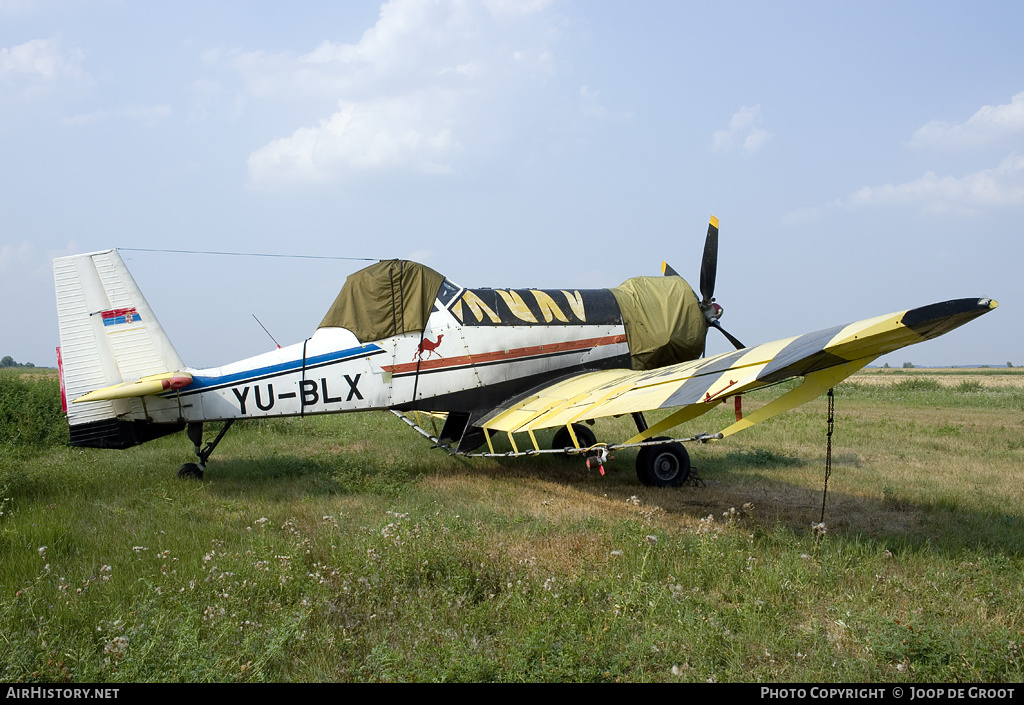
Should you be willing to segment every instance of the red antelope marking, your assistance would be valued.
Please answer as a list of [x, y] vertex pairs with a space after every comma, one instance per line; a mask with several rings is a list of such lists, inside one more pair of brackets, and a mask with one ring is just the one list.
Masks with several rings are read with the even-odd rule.
[[443, 356], [436, 352], [436, 348], [440, 345], [443, 334], [439, 334], [436, 341], [431, 341], [428, 339], [424, 338], [418, 346], [416, 353], [414, 353], [413, 359], [414, 361], [417, 357], [423, 361], [423, 355], [426, 351], [428, 360], [431, 354], [436, 354], [439, 358]]

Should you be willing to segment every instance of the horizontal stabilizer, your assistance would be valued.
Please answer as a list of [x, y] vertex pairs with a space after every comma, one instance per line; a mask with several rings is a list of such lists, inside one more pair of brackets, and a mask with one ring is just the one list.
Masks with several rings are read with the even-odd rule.
[[72, 403], [132, 398], [158, 394], [170, 390], [177, 390], [188, 386], [192, 381], [192, 376], [185, 372], [174, 372], [148, 376], [134, 382], [127, 382], [114, 385], [90, 392], [76, 399]]

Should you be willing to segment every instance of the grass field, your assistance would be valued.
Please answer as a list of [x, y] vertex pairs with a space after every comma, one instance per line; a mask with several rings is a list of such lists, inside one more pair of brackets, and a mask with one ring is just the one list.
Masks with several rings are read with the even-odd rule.
[[[1019, 682], [1024, 674], [1024, 515], [1024, 376], [1012, 369], [983, 371], [870, 370], [837, 388], [833, 464], [821, 528], [827, 402], [818, 400], [722, 442], [690, 448], [701, 482], [671, 491], [648, 488], [636, 481], [631, 451], [618, 454], [604, 478], [567, 458], [457, 459], [436, 450], [388, 413], [242, 424], [221, 442], [202, 482], [178, 480], [174, 470], [192, 454], [184, 433], [123, 452], [68, 448], [53, 376], [0, 374], [0, 680], [6, 682], [275, 681], [514, 681]], [[727, 426], [730, 407], [681, 428], [681, 435]], [[627, 436], [632, 422], [620, 418], [595, 425], [599, 440]], [[769, 398], [754, 393], [743, 400], [748, 411]]]

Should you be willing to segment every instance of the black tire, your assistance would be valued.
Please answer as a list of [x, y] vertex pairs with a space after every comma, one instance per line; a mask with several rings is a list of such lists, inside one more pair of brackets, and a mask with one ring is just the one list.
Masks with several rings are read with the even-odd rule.
[[[580, 449], [585, 449], [596, 445], [596, 436], [592, 430], [587, 426], [580, 424], [573, 424], [573, 430], [579, 443]], [[568, 429], [563, 426], [555, 434], [552, 441], [552, 448], [558, 450], [568, 448], [575, 448]]]
[[641, 483], [647, 486], [668, 487], [675, 487], [683, 485], [690, 476], [691, 468], [689, 456], [687, 451], [681, 443], [669, 443], [664, 445], [646, 446], [639, 451], [636, 461], [636, 472]]
[[184, 479], [190, 479], [203, 480], [203, 469], [198, 464], [192, 463], [187, 463], [180, 466], [177, 472], [177, 477]]

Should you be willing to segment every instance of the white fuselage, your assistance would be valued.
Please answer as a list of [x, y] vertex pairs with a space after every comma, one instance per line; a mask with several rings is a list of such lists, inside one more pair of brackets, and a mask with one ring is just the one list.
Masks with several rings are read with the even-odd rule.
[[485, 409], [492, 389], [496, 402], [568, 372], [628, 364], [629, 349], [622, 324], [463, 326], [447, 308], [432, 312], [422, 333], [408, 333], [365, 344], [344, 328], [321, 328], [306, 341], [217, 368], [189, 369], [194, 381], [181, 390], [147, 398], [144, 410], [141, 400], [133, 400], [133, 410], [155, 422], [200, 421], [320, 414], [393, 408], [444, 411], [466, 405], [449, 406], [448, 400], [471, 398]]

